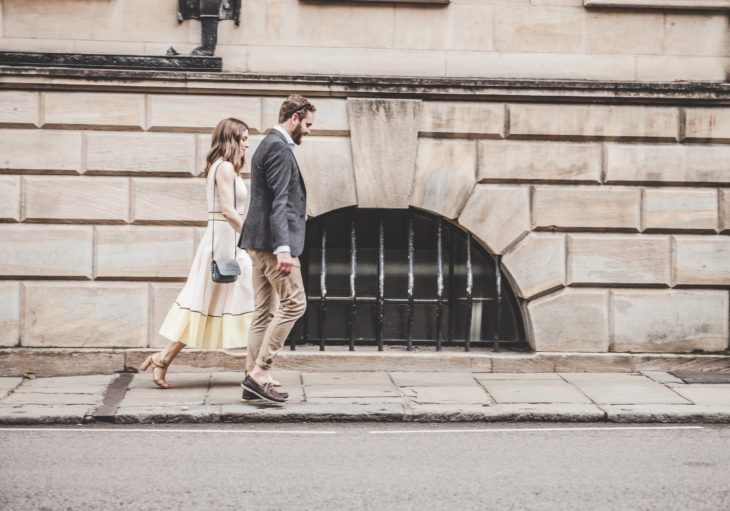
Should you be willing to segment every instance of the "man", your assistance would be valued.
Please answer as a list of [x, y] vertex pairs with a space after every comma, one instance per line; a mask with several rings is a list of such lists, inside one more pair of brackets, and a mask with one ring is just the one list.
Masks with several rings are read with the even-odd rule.
[[239, 246], [247, 250], [253, 264], [254, 312], [249, 331], [246, 365], [247, 374], [242, 383], [244, 401], [258, 398], [279, 403], [286, 401], [288, 395], [275, 389], [275, 384], [270, 371], [275, 358], [297, 319], [303, 315], [306, 308], [306, 297], [303, 285], [299, 257], [303, 251], [306, 225], [306, 192], [293, 151], [293, 147], [302, 143], [302, 138], [310, 133], [316, 108], [303, 96], [291, 95], [282, 103], [279, 114], [279, 123], [263, 140], [253, 155], [251, 169], [251, 200]]

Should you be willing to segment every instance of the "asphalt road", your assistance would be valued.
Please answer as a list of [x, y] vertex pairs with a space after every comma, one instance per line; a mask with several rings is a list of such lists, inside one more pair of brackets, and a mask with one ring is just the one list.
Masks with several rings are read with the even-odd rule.
[[730, 510], [730, 426], [517, 425], [421, 425], [415, 424], [305, 425], [260, 425], [241, 425], [145, 427], [0, 428], [0, 510], [9, 511], [81, 509], [268, 510], [345, 510], [349, 509], [418, 510], [712, 510]]

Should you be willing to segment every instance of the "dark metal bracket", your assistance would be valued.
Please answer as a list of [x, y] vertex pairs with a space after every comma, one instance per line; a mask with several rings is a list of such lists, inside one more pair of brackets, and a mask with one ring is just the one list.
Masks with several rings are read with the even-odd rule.
[[[179, 23], [189, 19], [199, 19], [202, 25], [201, 44], [192, 51], [192, 55], [198, 55], [213, 56], [216, 48], [218, 24], [219, 20], [233, 20], [236, 26], [240, 26], [241, 0], [179, 0], [177, 18]], [[169, 51], [174, 52], [173, 47]]]

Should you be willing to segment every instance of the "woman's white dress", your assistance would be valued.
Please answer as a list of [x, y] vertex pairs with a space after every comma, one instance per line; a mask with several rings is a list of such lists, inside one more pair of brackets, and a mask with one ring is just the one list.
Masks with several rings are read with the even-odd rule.
[[[213, 164], [207, 178], [208, 224], [194, 258], [186, 283], [166, 316], [159, 333], [169, 340], [182, 342], [188, 347], [202, 349], [225, 349], [246, 347], [248, 328], [253, 310], [252, 263], [247, 253], [236, 246], [238, 235], [221, 213], [220, 202], [214, 192], [221, 192], [219, 187], [214, 188], [216, 172], [221, 160]], [[241, 268], [241, 274], [235, 282], [226, 284], [213, 282], [211, 275], [211, 248], [214, 241], [215, 259], [232, 259], [234, 254]], [[235, 186], [237, 211], [244, 218], [248, 205], [248, 191], [242, 179], [237, 176]]]

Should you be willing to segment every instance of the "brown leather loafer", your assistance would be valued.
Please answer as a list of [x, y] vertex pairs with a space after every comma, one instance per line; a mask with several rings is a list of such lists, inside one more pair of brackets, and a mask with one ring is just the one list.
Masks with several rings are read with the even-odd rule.
[[[245, 378], [241, 383], [241, 385], [244, 389], [242, 397], [242, 401], [247, 401], [251, 400], [262, 399], [256, 395], [247, 390], [244, 385]], [[289, 393], [280, 391], [276, 391], [287, 400], [289, 397]]]
[[249, 375], [243, 380], [242, 384], [243, 388], [262, 399], [272, 402], [279, 403], [285, 402], [287, 398], [283, 394], [276, 391], [270, 383], [260, 384]]

